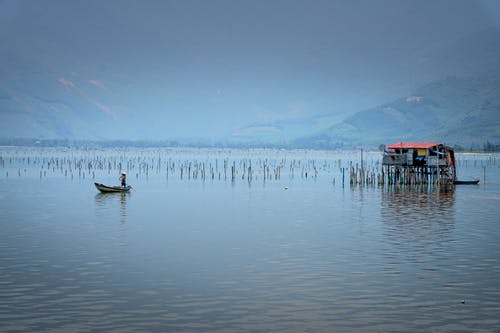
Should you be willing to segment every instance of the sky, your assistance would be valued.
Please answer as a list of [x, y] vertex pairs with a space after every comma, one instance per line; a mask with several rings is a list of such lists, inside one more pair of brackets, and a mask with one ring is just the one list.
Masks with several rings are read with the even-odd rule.
[[85, 76], [97, 86], [115, 91], [114, 100], [122, 100], [121, 110], [143, 114], [151, 120], [160, 119], [168, 123], [167, 129], [174, 135], [182, 136], [187, 130], [201, 134], [234, 133], [248, 126], [290, 121], [326, 114], [347, 114], [380, 104], [410, 93], [428, 78], [416, 69], [425, 52], [492, 26], [498, 26], [500, 21], [500, 1], [426, 0], [401, 0], [306, 1], [288, 0], [246, 1], [239, 0], [187, 1], [108, 1], [0, 0], [0, 53], [6, 53], [41, 64], [63, 79]]

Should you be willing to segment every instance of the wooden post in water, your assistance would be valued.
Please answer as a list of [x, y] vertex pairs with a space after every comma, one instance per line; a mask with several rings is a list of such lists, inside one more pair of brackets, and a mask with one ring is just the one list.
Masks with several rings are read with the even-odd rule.
[[342, 167], [342, 187], [344, 187], [345, 175], [345, 169], [346, 168]]
[[363, 153], [363, 150], [361, 147], [361, 162], [360, 166], [361, 165], [360, 169], [361, 173], [360, 181], [360, 185], [363, 185], [364, 181], [365, 174], [364, 173]]

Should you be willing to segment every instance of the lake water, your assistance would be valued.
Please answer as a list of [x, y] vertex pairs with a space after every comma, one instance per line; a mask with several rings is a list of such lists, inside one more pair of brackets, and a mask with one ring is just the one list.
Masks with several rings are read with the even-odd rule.
[[[5, 332], [315, 332], [393, 332], [410, 331], [433, 332], [500, 332], [500, 166], [495, 155], [458, 155], [460, 179], [481, 178], [480, 186], [433, 187], [350, 186], [347, 177], [343, 187], [341, 168], [360, 161], [360, 152], [285, 151], [278, 150], [140, 149], [112, 150], [108, 149], [16, 148], [2, 147], [0, 153], [0, 331]], [[128, 182], [135, 188], [128, 194], [99, 194], [92, 183], [117, 184], [121, 168], [128, 170]], [[364, 165], [376, 171], [381, 159], [380, 153], [364, 153]], [[253, 178], [249, 181], [248, 168], [251, 164]], [[231, 166], [235, 166], [235, 179], [231, 179]]]

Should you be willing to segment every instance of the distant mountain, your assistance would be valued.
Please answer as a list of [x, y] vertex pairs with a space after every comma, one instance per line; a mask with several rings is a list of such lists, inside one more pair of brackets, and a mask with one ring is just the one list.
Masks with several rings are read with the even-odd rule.
[[[268, 139], [287, 138], [288, 145], [304, 147], [350, 147], [358, 145], [378, 145], [393, 140], [401, 140], [407, 138], [424, 139], [433, 137], [439, 140], [448, 140], [458, 145], [481, 145], [488, 140], [498, 142], [499, 131], [498, 126], [498, 97], [500, 93], [498, 83], [500, 72], [500, 27], [491, 27], [456, 39], [414, 50], [412, 54], [401, 58], [392, 68], [400, 72], [400, 77], [406, 77], [395, 84], [400, 87], [387, 87], [396, 91], [406, 90], [406, 96], [373, 108], [350, 114], [337, 110], [330, 112], [325, 111], [321, 116], [297, 119], [293, 121], [278, 121], [259, 124], [259, 128], [274, 129], [264, 136]], [[260, 132], [250, 132], [248, 137], [254, 140], [263, 137]], [[360, 99], [371, 91], [359, 91]]]
[[315, 135], [296, 140], [296, 145], [322, 147], [334, 147], [364, 145], [378, 146], [380, 144], [387, 144], [397, 141], [438, 141], [453, 145], [459, 145], [464, 147], [479, 146], [488, 141], [496, 143], [500, 141], [500, 75], [480, 77], [450, 77], [444, 80], [436, 81], [424, 86], [417, 90], [413, 94], [386, 104], [359, 112]]
[[[197, 92], [203, 85], [190, 85], [174, 72], [137, 71], [126, 63], [114, 64], [108, 59], [85, 57], [79, 59], [33, 54], [20, 55], [9, 49], [0, 46], [0, 139], [19, 138], [86, 140], [176, 140], [181, 143], [209, 142], [210, 144], [303, 146], [308, 147], [348, 147], [361, 144], [377, 145], [391, 141], [412, 138], [422, 140], [435, 139], [461, 145], [481, 144], [487, 140], [498, 142], [499, 132], [498, 124], [500, 57], [500, 32], [498, 28], [490, 28], [460, 38], [421, 48], [395, 56], [398, 50], [388, 50], [395, 62], [380, 69], [367, 76], [366, 90], [354, 91], [340, 103], [328, 94], [330, 88], [317, 83], [321, 93], [311, 95], [312, 102], [290, 107], [291, 112], [284, 110], [283, 103], [273, 103], [274, 99], [294, 100], [293, 91], [254, 93], [246, 90], [243, 78], [230, 99], [223, 99], [224, 92], [213, 89], [213, 93]], [[385, 96], [376, 101], [386, 101], [398, 96], [407, 96], [386, 104], [355, 113], [363, 105], [371, 105], [364, 96], [371, 94]], [[236, 110], [242, 108], [250, 121], [235, 121], [240, 113]], [[380, 63], [371, 59], [376, 55], [356, 55], [366, 57], [366, 63]], [[365, 74], [354, 71], [352, 75], [362, 82]], [[255, 112], [267, 115], [277, 113], [276, 117], [258, 117]], [[341, 109], [340, 105], [349, 105], [349, 110]], [[378, 77], [391, 70], [387, 77]]]
[[61, 74], [39, 63], [0, 53], [0, 75], [2, 79], [0, 83], [0, 117], [2, 121], [0, 125], [0, 136], [4, 138], [9, 137], [15, 137], [20, 138], [33, 137], [45, 139], [90, 139], [105, 138], [102, 127], [113, 127], [105, 125], [116, 121], [116, 116], [110, 110], [105, 101], [109, 99], [105, 87], [97, 80], [91, 77], [83, 77], [75, 73]]
[[306, 116], [289, 119], [276, 120], [272, 122], [255, 123], [245, 127], [234, 130], [231, 136], [225, 140], [227, 144], [241, 144], [283, 146], [288, 146], [297, 138], [303, 137], [323, 130], [325, 129], [325, 124], [332, 124], [340, 121], [346, 117], [346, 115], [328, 114], [324, 114], [311, 117]]

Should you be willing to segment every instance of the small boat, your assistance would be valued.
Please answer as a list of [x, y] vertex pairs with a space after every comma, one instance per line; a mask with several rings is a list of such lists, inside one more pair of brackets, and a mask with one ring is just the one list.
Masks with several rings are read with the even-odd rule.
[[123, 192], [127, 192], [132, 188], [130, 185], [124, 186], [126, 187], [118, 186], [107, 186], [103, 184], [99, 183], [94, 183], [95, 187], [100, 191], [103, 193], [110, 193]]
[[456, 185], [477, 185], [479, 182], [479, 180], [455, 180], [454, 183]]

